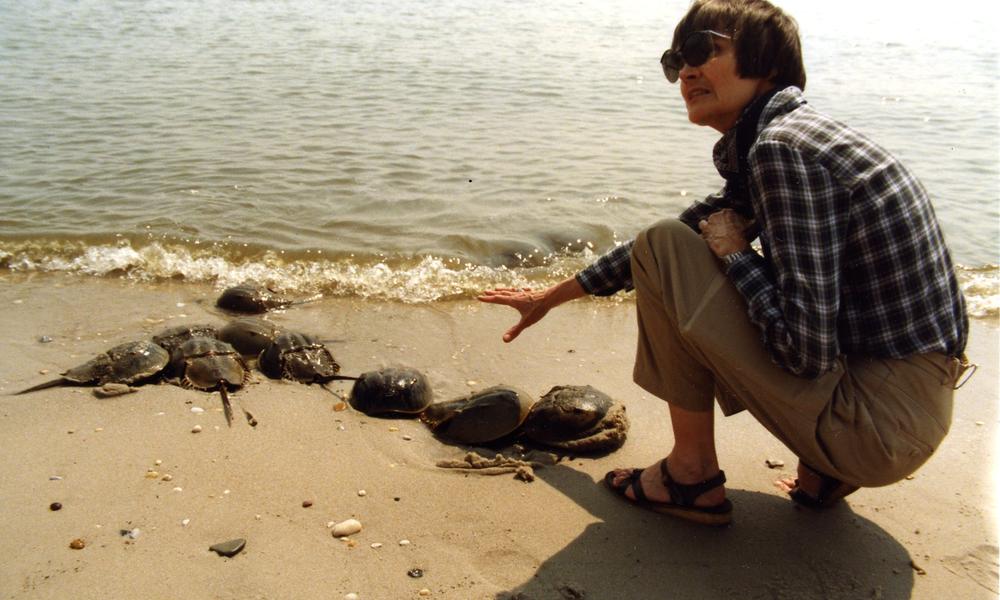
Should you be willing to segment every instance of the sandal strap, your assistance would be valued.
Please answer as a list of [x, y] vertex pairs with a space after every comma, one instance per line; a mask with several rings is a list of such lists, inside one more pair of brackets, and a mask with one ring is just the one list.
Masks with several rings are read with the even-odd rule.
[[670, 497], [672, 502], [685, 507], [693, 507], [696, 499], [703, 494], [711, 490], [724, 484], [726, 481], [725, 473], [721, 470], [715, 476], [697, 483], [689, 484], [683, 484], [675, 482], [669, 474], [666, 457], [660, 462], [660, 468], [664, 485], [670, 493]]
[[632, 470], [628, 478], [629, 483], [628, 487], [632, 489], [633, 494], [636, 499], [641, 502], [649, 502], [648, 498], [645, 493], [640, 480], [642, 472], [642, 469], [637, 468]]

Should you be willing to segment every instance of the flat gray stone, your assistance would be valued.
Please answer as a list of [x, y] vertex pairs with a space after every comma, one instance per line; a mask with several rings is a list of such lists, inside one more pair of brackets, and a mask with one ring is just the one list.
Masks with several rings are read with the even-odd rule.
[[219, 555], [225, 557], [230, 557], [234, 556], [243, 550], [246, 543], [246, 539], [238, 538], [210, 546], [210, 550], [215, 552]]

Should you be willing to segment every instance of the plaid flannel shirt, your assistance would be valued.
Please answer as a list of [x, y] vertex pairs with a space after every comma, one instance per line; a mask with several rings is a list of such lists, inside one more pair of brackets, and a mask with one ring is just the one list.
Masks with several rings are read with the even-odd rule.
[[[759, 133], [748, 155], [747, 194], [739, 194], [734, 183], [740, 165], [734, 136], [739, 124], [719, 139], [713, 154], [715, 164], [728, 183], [722, 191], [692, 205], [679, 218], [697, 231], [697, 221], [722, 208], [732, 208], [757, 220], [764, 256], [748, 253], [727, 266], [727, 274], [747, 302], [749, 317], [758, 328], [774, 362], [796, 375], [816, 377], [832, 369], [841, 353], [896, 358], [934, 351], [957, 357], [965, 350], [969, 322], [950, 256], [925, 189], [909, 171], [883, 149], [850, 128], [810, 108], [798, 88], [790, 87], [777, 93], [766, 105], [756, 126]], [[630, 244], [623, 244], [577, 275], [578, 282], [590, 293], [605, 296], [631, 287]]]

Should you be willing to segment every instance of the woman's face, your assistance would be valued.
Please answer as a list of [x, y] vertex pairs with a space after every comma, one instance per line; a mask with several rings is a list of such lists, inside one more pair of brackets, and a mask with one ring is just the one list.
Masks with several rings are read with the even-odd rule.
[[685, 64], [679, 73], [680, 90], [688, 111], [689, 120], [697, 125], [709, 126], [724, 133], [733, 126], [746, 106], [760, 94], [774, 86], [769, 80], [758, 78], [742, 78], [737, 75], [737, 62], [732, 40], [713, 36], [714, 54], [702, 65], [694, 67]]

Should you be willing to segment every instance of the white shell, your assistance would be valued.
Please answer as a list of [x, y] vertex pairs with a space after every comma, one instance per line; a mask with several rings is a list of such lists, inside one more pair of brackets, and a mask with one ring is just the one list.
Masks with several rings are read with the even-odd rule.
[[334, 525], [332, 533], [334, 537], [345, 537], [359, 532], [362, 530], [362, 526], [361, 522], [355, 519], [349, 519]]

